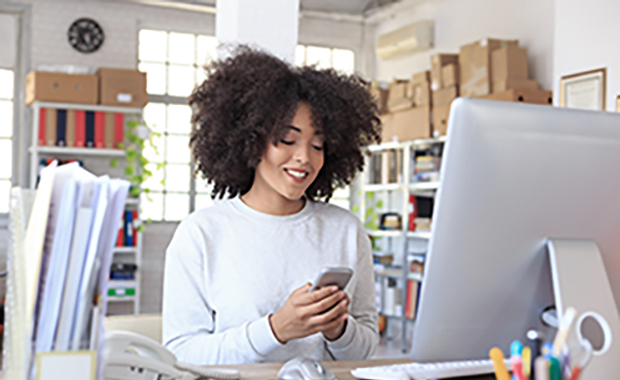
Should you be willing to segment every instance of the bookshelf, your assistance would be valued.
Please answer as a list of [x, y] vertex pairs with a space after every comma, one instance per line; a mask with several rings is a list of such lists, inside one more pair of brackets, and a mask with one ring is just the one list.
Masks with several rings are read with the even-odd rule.
[[[414, 174], [415, 160], [419, 155], [433, 150], [441, 152], [441, 149], [433, 149], [437, 146], [443, 147], [447, 137], [443, 136], [438, 138], [413, 140], [404, 142], [389, 142], [368, 147], [371, 155], [362, 174], [360, 188], [360, 216], [364, 223], [368, 235], [372, 237], [377, 254], [393, 254], [393, 261], [391, 265], [375, 265], [375, 275], [378, 286], [380, 314], [386, 318], [388, 333], [391, 323], [401, 323], [403, 353], [407, 350], [406, 338], [407, 324], [415, 320], [412, 315], [409, 302], [417, 302], [417, 294], [408, 294], [409, 281], [423, 282], [422, 273], [409, 271], [413, 256], [423, 256], [423, 254], [411, 255], [410, 250], [424, 253], [432, 232], [425, 230], [409, 231], [410, 206], [409, 201], [411, 195], [419, 195], [433, 198], [436, 191], [440, 186], [437, 173], [433, 173], [433, 180], [417, 181]], [[382, 213], [397, 213], [400, 217], [400, 226], [394, 229], [382, 229], [378, 221]], [[397, 284], [396, 289], [386, 289], [386, 283]], [[387, 298], [394, 294], [400, 300], [391, 300]], [[393, 302], [397, 306], [388, 313]], [[386, 169], [392, 172], [386, 174]], [[387, 158], [391, 162], [384, 162]], [[379, 165], [376, 160], [382, 161]]]
[[[30, 106], [32, 112], [31, 143], [28, 151], [30, 163], [29, 183], [31, 190], [36, 188], [42, 158], [75, 159], [82, 160], [87, 169], [98, 175], [108, 174], [112, 177], [124, 177], [124, 172], [119, 169], [114, 169], [110, 164], [111, 160], [125, 160], [126, 153], [123, 149], [107, 147], [103, 148], [45, 145], [41, 145], [39, 141], [39, 135], [41, 128], [41, 110], [45, 109], [101, 112], [109, 114], [122, 114], [123, 125], [132, 120], [141, 121], [143, 109], [139, 108], [52, 102], [43, 102], [35, 101]], [[134, 238], [137, 242], [132, 246], [118, 246], [114, 248], [114, 257], [112, 261], [129, 264], [135, 264], [137, 268], [132, 279], [125, 279], [121, 280], [109, 279], [108, 303], [133, 303], [128, 307], [122, 307], [121, 310], [130, 310], [135, 314], [140, 313], [140, 295], [142, 244], [142, 233], [136, 229]], [[125, 210], [138, 211], [140, 206], [139, 198], [128, 198], [125, 205]], [[45, 124], [46, 131], [51, 125]], [[70, 126], [67, 121], [65, 127]], [[137, 225], [140, 220], [135, 220]], [[120, 138], [125, 139], [121, 134]]]

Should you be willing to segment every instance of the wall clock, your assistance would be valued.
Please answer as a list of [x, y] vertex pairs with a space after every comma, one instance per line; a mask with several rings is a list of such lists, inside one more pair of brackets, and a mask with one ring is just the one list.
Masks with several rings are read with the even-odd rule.
[[68, 41], [73, 48], [83, 53], [90, 53], [94, 52], [100, 48], [104, 41], [104, 34], [103, 30], [97, 22], [88, 18], [80, 18], [72, 23], [67, 33]]

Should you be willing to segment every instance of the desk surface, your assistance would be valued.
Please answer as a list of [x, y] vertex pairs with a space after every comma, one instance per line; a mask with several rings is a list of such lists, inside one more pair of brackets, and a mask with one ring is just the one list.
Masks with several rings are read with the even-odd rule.
[[[351, 375], [350, 371], [355, 368], [388, 365], [413, 362], [409, 359], [401, 358], [399, 359], [379, 359], [348, 361], [328, 361], [322, 362], [325, 366], [329, 368], [339, 380], [357, 380]], [[232, 368], [240, 370], [241, 380], [260, 380], [277, 379], [277, 374], [283, 363], [261, 363], [257, 364], [230, 365], [222, 366], [215, 366], [219, 368]]]

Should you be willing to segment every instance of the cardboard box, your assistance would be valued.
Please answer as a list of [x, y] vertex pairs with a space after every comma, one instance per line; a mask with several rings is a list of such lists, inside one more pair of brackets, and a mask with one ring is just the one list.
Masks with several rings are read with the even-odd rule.
[[25, 100], [26, 104], [30, 104], [34, 101], [42, 101], [86, 104], [97, 104], [98, 88], [98, 78], [94, 75], [80, 75], [50, 72], [32, 71], [26, 76], [26, 95]]
[[433, 90], [432, 96], [433, 106], [437, 107], [438, 106], [442, 106], [449, 105], [455, 98], [459, 96], [458, 86], [452, 86], [434, 91]]
[[527, 53], [527, 49], [512, 45], [509, 45], [491, 52], [492, 79], [493, 83], [503, 81], [509, 79], [517, 79], [524, 80], [528, 79]]
[[414, 74], [413, 75], [411, 81], [412, 84], [415, 85], [427, 83], [431, 82], [430, 81], [430, 71], [424, 71]]
[[482, 96], [480, 98], [493, 100], [521, 102], [534, 104], [551, 105], [552, 103], [552, 92], [544, 90], [519, 90], [513, 89]]
[[99, 104], [105, 105], [135, 107], [140, 108], [145, 106], [148, 102], [148, 95], [146, 89], [147, 82], [146, 73], [135, 70], [127, 69], [100, 68], [97, 73], [99, 80]]
[[382, 143], [386, 142], [390, 142], [394, 136], [392, 132], [391, 126], [392, 124], [393, 114], [391, 113], [387, 113], [389, 114], [380, 115], [381, 125], [381, 141]]
[[471, 44], [461, 46], [459, 55], [460, 75], [460, 90], [462, 96], [479, 96], [491, 93], [492, 85], [491, 53], [506, 46], [518, 46], [518, 40], [500, 40], [486, 38]]
[[501, 92], [507, 90], [513, 89], [534, 90], [538, 90], [539, 88], [538, 82], [536, 80], [522, 79], [507, 79], [502, 81], [497, 82], [493, 82], [493, 92]]
[[459, 54], [436, 54], [431, 56], [431, 89], [435, 90], [443, 88], [444, 84], [442, 78], [442, 68], [449, 64], [458, 64], [459, 60]]
[[417, 107], [392, 113], [387, 119], [388, 123], [383, 126], [382, 139], [384, 142], [393, 141], [405, 141], [422, 138], [431, 138], [431, 125], [430, 118], [431, 114], [429, 105], [423, 107]]
[[388, 112], [387, 104], [388, 94], [388, 89], [379, 88], [377, 84], [373, 83], [373, 85], [369, 91], [376, 103], [380, 114], [384, 114]]
[[451, 104], [440, 106], [434, 106], [432, 111], [433, 117], [433, 137], [437, 138], [438, 137], [446, 135], [448, 126], [448, 121]]
[[425, 82], [414, 86], [413, 91], [413, 102], [415, 107], [426, 106], [431, 106], [431, 97], [430, 82]]
[[442, 74], [442, 79], [443, 87], [447, 87], [457, 85], [459, 85], [460, 79], [459, 80], [460, 74], [460, 69], [458, 64], [449, 64], [444, 66], [441, 70]]

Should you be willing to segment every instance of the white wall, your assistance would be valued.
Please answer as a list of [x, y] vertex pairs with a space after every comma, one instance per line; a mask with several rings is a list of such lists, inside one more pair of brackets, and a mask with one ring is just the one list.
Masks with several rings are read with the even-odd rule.
[[[429, 19], [435, 21], [436, 31], [436, 48], [430, 51], [412, 54], [392, 60], [376, 60], [374, 76], [377, 80], [390, 81], [394, 78], [408, 78], [412, 73], [430, 69], [430, 56], [436, 52], [458, 53], [460, 46], [485, 37], [513, 39], [519, 39], [520, 45], [528, 49], [530, 77], [539, 81], [542, 88], [551, 89], [553, 74], [554, 20], [554, 0], [429, 0], [397, 12], [377, 25], [376, 36], [389, 32], [416, 21]], [[574, 4], [579, 0], [573, 0]]]
[[[560, 78], [565, 75], [606, 67], [607, 73], [606, 110], [615, 112], [616, 106], [616, 98], [620, 93], [620, 51], [618, 47], [618, 36], [620, 36], [620, 24], [617, 19], [620, 14], [620, 2], [612, 0], [591, 0], [587, 2], [579, 0], [556, 0], [556, 13], [554, 63], [554, 90], [559, 95]], [[559, 96], [555, 96], [556, 104], [559, 104]]]

